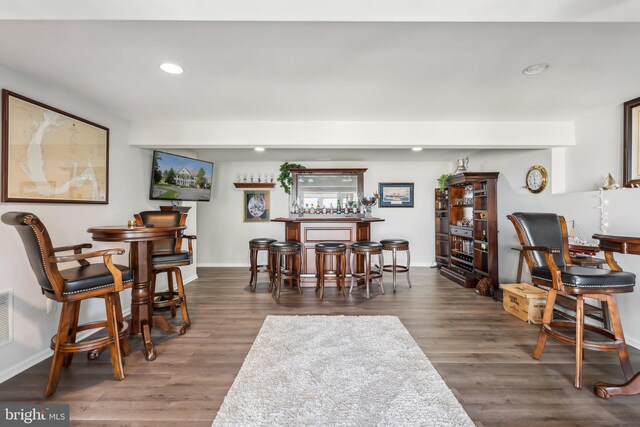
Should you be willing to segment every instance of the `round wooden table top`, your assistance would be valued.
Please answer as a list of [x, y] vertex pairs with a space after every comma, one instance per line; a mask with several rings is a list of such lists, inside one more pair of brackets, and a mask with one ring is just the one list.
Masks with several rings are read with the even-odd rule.
[[86, 231], [92, 234], [92, 239], [96, 241], [113, 242], [113, 241], [124, 242], [149, 241], [176, 237], [177, 233], [185, 229], [185, 226], [137, 226], [116, 225], [112, 226], [101, 226], [91, 227]]

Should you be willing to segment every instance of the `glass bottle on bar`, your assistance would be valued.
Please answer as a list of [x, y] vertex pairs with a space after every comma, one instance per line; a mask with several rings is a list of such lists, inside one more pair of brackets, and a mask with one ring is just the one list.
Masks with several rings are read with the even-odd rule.
[[342, 210], [340, 198], [338, 198], [337, 201], [336, 213], [339, 215], [342, 214]]

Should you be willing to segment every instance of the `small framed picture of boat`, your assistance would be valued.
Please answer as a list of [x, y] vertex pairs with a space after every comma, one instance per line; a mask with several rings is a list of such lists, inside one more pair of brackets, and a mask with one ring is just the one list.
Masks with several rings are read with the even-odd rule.
[[414, 183], [379, 183], [379, 207], [383, 208], [391, 207], [414, 208]]

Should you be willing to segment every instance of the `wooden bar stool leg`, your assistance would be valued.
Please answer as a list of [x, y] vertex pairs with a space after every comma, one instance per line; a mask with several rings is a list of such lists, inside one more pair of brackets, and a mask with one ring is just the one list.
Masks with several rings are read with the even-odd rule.
[[252, 291], [256, 291], [257, 279], [257, 250], [252, 248], [251, 247], [249, 255], [250, 261], [250, 270], [251, 274], [250, 278], [250, 282], [249, 284]]
[[321, 273], [320, 266], [320, 256], [321, 256], [317, 251], [315, 254], [315, 258], [316, 278], [316, 292], [318, 292], [320, 288], [320, 277]]
[[410, 278], [410, 251], [408, 248], [406, 252], [407, 272], [406, 270], [407, 277], [407, 281], [410, 288], [412, 288], [412, 284]]
[[350, 256], [351, 272], [352, 276], [351, 277], [349, 294], [351, 294], [352, 293], [355, 276], [355, 270], [356, 260], [357, 254], [351, 252]]
[[190, 316], [189, 318], [187, 303], [187, 299], [186, 295], [184, 291], [184, 287], [182, 275], [180, 269], [176, 267], [175, 270], [177, 284], [178, 294], [181, 299], [180, 305], [182, 317], [184, 323], [187, 327], [191, 326]]
[[346, 297], [346, 289], [345, 291], [346, 285], [346, 256], [344, 252], [340, 255], [340, 264], [341, 276], [340, 280], [343, 297]]
[[325, 281], [324, 272], [325, 258], [325, 254], [321, 254], [320, 257], [320, 261], [319, 265], [320, 271], [319, 269], [320, 290], [320, 298], [323, 299], [324, 293]]
[[[72, 321], [70, 327], [68, 342], [71, 343], [75, 343], [78, 330], [78, 321], [79, 317], [80, 305], [81, 301], [76, 301], [69, 304], [73, 304], [73, 314]], [[71, 363], [74, 355], [73, 351], [68, 353], [64, 353], [64, 360], [63, 365], [66, 369]]]
[[[383, 279], [383, 275], [384, 257], [382, 249], [379, 254], [379, 259], [381, 267], [379, 272], [380, 276], [378, 280], [378, 283], [382, 294], [384, 295], [385, 293]], [[395, 275], [395, 265], [394, 267], [394, 277]], [[395, 283], [394, 285], [394, 293], [395, 291]]]
[[365, 274], [366, 294], [366, 298], [369, 299], [370, 295], [370, 285], [369, 281], [370, 281], [371, 266], [370, 264], [371, 260], [370, 253], [366, 251], [365, 256]]
[[396, 272], [397, 266], [397, 249], [393, 247], [392, 252], [392, 269], [393, 287], [393, 291], [395, 294], [396, 290], [396, 280], [397, 270]]
[[69, 332], [74, 312], [74, 303], [67, 302], [63, 302], [62, 306], [54, 352], [51, 364], [48, 382], [45, 389], [44, 396], [47, 397], [51, 396], [56, 390], [61, 374], [64, 361], [64, 353], [60, 352], [61, 345], [66, 344], [69, 336]]
[[114, 294], [109, 294], [105, 296], [105, 303], [107, 314], [107, 327], [108, 335], [112, 338], [112, 342], [110, 346], [111, 354], [111, 359], [114, 372], [114, 376], [116, 380], [120, 380], [124, 379], [124, 370], [122, 362], [120, 343], [118, 331], [119, 331], [117, 319], [116, 308], [114, 300]]
[[549, 325], [553, 318], [553, 313], [557, 292], [555, 289], [550, 289], [548, 293], [547, 300], [544, 311], [542, 324], [540, 330], [536, 347], [533, 354], [533, 358], [537, 360], [540, 358], [544, 349], [547, 337], [546, 333], [542, 327], [544, 325]]
[[629, 358], [628, 351], [623, 331], [618, 309], [616, 299], [611, 295], [606, 295], [608, 309], [611, 317], [611, 323], [614, 335], [616, 340], [620, 340], [624, 343], [623, 347], [618, 352], [620, 362], [623, 372], [627, 380], [631, 379], [635, 375]]
[[275, 255], [271, 252], [269, 250], [268, 254], [269, 262], [269, 289], [268, 287], [269, 293], [273, 291], [274, 284], [275, 270]]
[[302, 294], [301, 279], [301, 272], [302, 256], [301, 252], [298, 252], [295, 256], [295, 280], [297, 284], [299, 294]]
[[[114, 297], [115, 305], [116, 303], [117, 317], [119, 329], [124, 322], [124, 319], [121, 304], [120, 295], [119, 293]], [[130, 351], [128, 343], [128, 337], [126, 336], [120, 340], [120, 344], [122, 355], [126, 357], [130, 354]], [[123, 363], [124, 365], [124, 360]]]
[[600, 300], [602, 312], [603, 320], [603, 328], [612, 331], [612, 329], [609, 310], [608, 302], [604, 300]]
[[276, 280], [275, 284], [277, 289], [276, 295], [277, 293], [277, 298], [280, 298], [281, 292], [282, 282], [281, 284], [282, 276], [282, 258], [280, 253], [276, 253], [276, 262], [277, 266], [276, 275]]
[[583, 349], [584, 327], [584, 299], [582, 295], [576, 295], [576, 338], [575, 359], [576, 363], [575, 386], [577, 388], [582, 388]]
[[[172, 299], [174, 294], [173, 277], [173, 269], [169, 269], [167, 272], [168, 285], [168, 289], [166, 294], [168, 301]], [[176, 308], [174, 304], [171, 304], [170, 307], [171, 318], [175, 318], [176, 314]]]

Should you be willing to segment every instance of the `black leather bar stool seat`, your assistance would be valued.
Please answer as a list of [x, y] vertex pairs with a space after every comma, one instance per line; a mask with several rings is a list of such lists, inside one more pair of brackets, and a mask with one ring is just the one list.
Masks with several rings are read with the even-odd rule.
[[380, 243], [373, 241], [362, 241], [358, 242], [355, 242], [351, 245], [352, 249], [358, 249], [361, 251], [382, 250], [382, 246]]
[[255, 238], [249, 241], [250, 261], [250, 268], [251, 274], [249, 286], [254, 292], [257, 285], [257, 276], [259, 272], [270, 272], [269, 262], [270, 258], [268, 255], [267, 265], [258, 265], [258, 257], [259, 251], [263, 250], [268, 252], [270, 244], [276, 242], [276, 239], [268, 238]]
[[345, 243], [329, 242], [315, 244], [316, 279], [317, 277], [316, 291], [320, 290], [320, 298], [322, 299], [324, 295], [324, 287], [326, 277], [331, 276], [335, 277], [337, 287], [342, 290], [343, 296], [346, 296], [345, 286], [346, 274], [346, 251], [347, 247]]
[[[397, 273], [407, 273], [407, 281], [410, 288], [412, 287], [409, 270], [410, 264], [410, 258], [409, 241], [402, 239], [386, 239], [379, 241], [382, 245], [383, 250], [392, 251], [392, 264], [383, 266], [383, 271], [392, 273], [393, 277], [393, 289], [396, 293], [396, 277]], [[406, 252], [406, 265], [397, 265], [397, 252], [399, 251]]]
[[288, 241], [286, 242], [274, 242], [269, 245], [270, 286], [268, 290], [272, 291], [275, 286], [276, 292], [276, 297], [279, 298], [281, 293], [282, 279], [290, 279], [291, 287], [295, 281], [298, 288], [298, 292], [302, 294], [300, 279], [301, 263], [301, 244], [297, 242]]
[[[383, 295], [384, 293], [384, 288], [382, 276], [383, 272], [383, 268], [371, 269], [371, 255], [378, 255], [379, 266], [384, 266], [384, 260], [382, 246], [380, 243], [372, 241], [360, 241], [358, 242], [354, 242], [351, 246], [351, 271], [352, 273], [351, 284], [349, 293], [351, 294], [353, 289], [354, 280], [359, 279], [363, 279], [366, 287], [366, 298], [369, 299], [370, 291], [370, 281], [374, 279], [378, 279], [378, 284]], [[364, 257], [364, 272], [357, 272], [356, 268], [358, 256]]]

